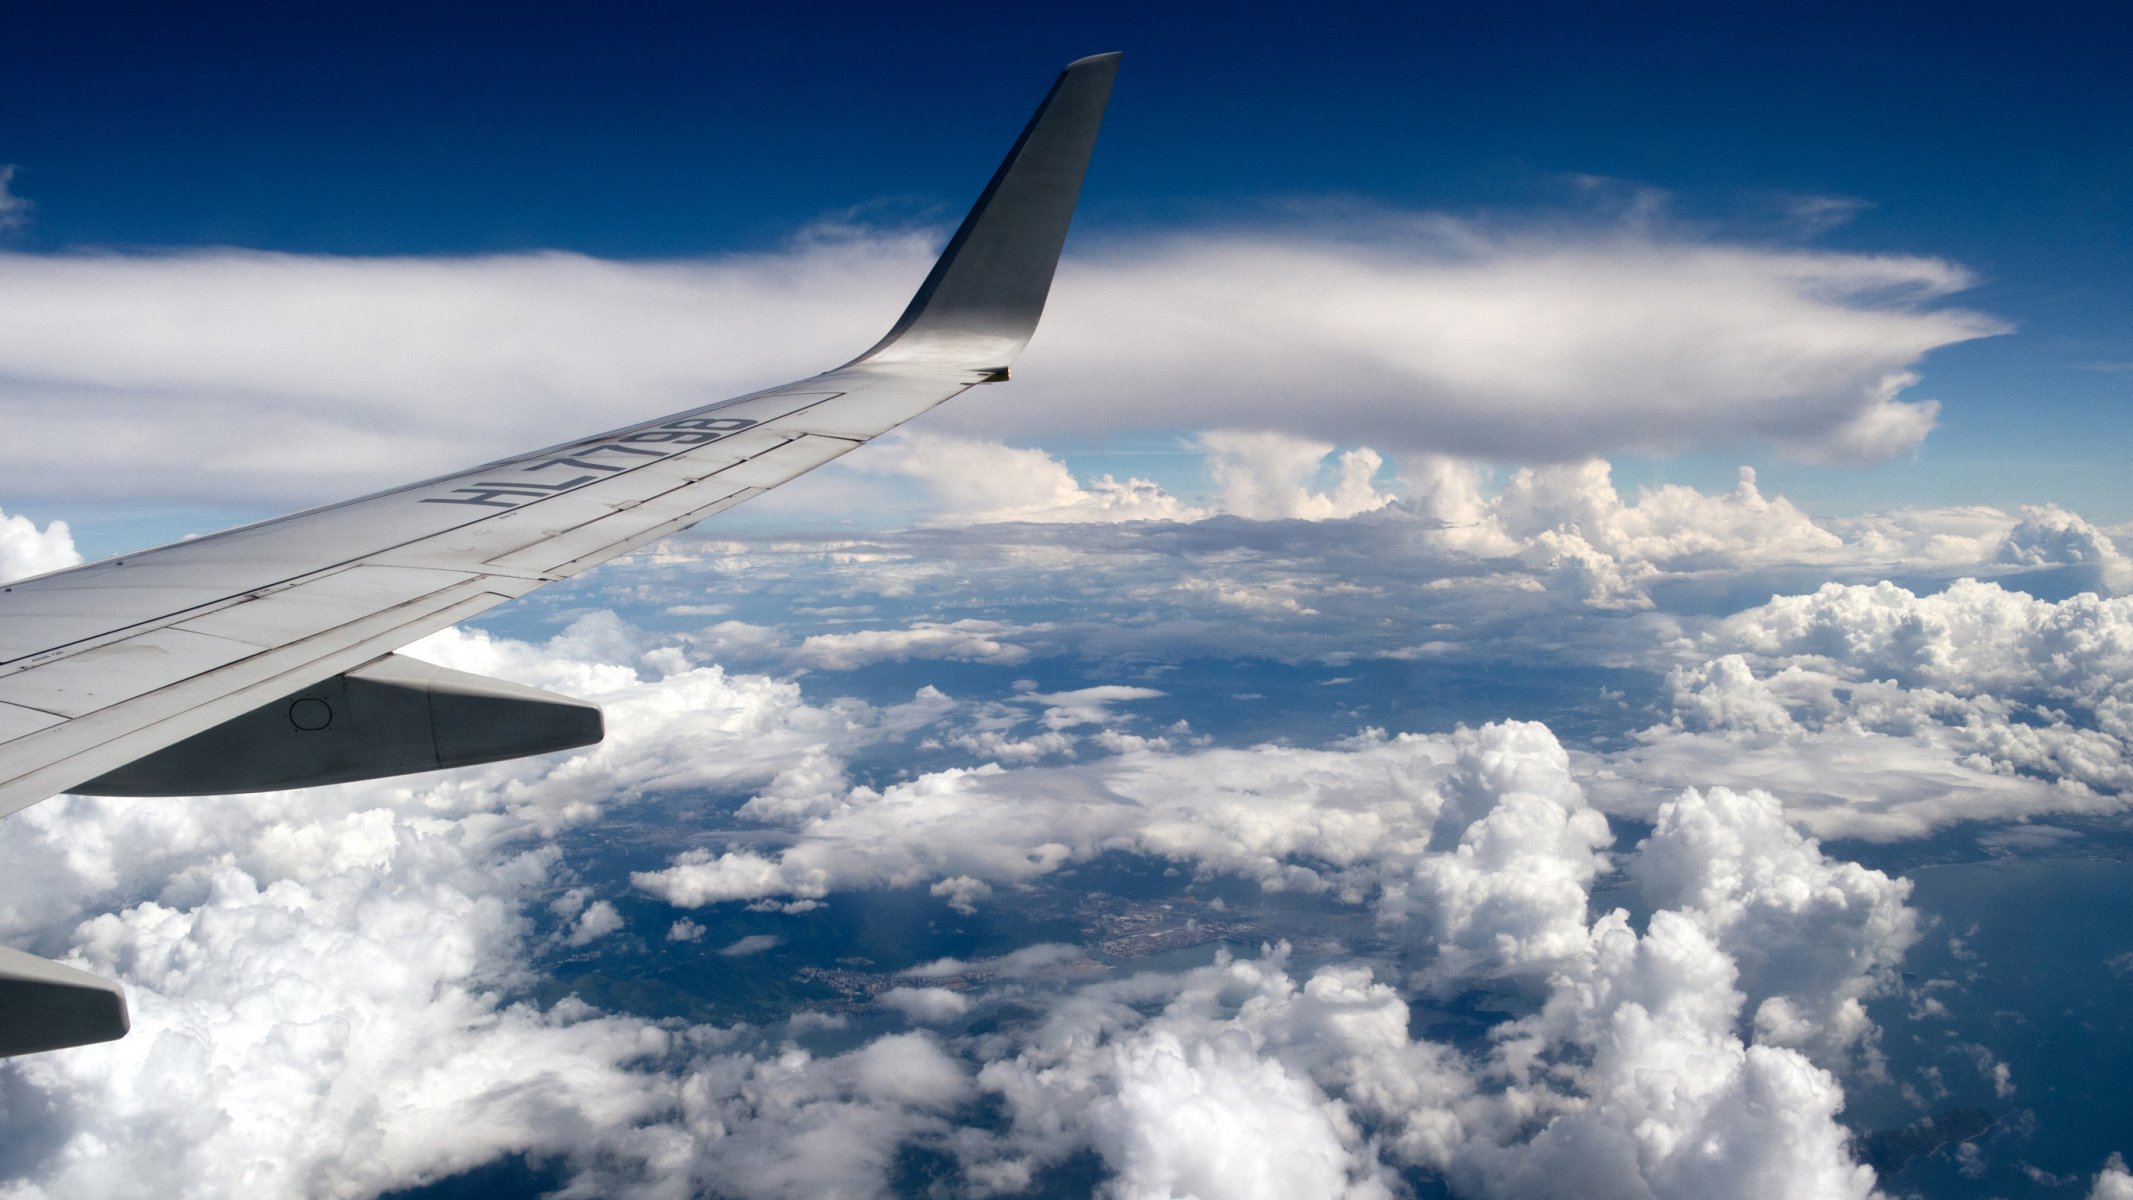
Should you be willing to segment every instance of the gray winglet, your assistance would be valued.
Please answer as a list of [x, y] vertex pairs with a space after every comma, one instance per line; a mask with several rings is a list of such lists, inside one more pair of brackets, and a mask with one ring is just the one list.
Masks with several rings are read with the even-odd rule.
[[1082, 59], [1065, 68], [897, 323], [882, 341], [851, 364], [901, 364], [1001, 375], [1032, 337], [1048, 293], [1121, 56], [1111, 52]]

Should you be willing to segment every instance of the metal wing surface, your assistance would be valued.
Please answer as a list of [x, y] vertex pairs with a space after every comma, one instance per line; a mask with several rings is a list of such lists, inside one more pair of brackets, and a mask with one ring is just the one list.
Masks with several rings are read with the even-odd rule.
[[324, 681], [358, 671], [408, 642], [696, 523], [826, 463], [977, 384], [1003, 379], [1041, 313], [1113, 79], [1116, 54], [1074, 62], [1061, 75], [890, 335], [857, 360], [812, 378], [319, 509], [18, 582], [0, 589], [0, 815], [86, 783]]

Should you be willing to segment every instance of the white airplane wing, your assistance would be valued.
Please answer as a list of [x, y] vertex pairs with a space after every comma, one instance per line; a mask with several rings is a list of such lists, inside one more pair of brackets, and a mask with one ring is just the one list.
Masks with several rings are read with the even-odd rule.
[[[882, 342], [852, 362], [811, 378], [323, 508], [12, 583], [0, 589], [0, 816], [64, 791], [128, 795], [192, 795], [301, 786], [506, 759], [599, 741], [599, 710], [581, 702], [396, 657], [393, 649], [689, 526], [813, 469], [980, 383], [1003, 381], [1041, 314], [1118, 63], [1114, 53], [1073, 62], [1060, 76], [903, 314]], [[0, 1056], [122, 1037], [128, 1020], [117, 986], [58, 965], [0, 949]]]

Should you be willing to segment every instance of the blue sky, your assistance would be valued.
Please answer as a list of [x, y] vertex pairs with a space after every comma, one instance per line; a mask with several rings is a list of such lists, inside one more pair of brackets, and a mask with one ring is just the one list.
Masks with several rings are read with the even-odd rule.
[[[2133, 517], [2118, 467], [2133, 419], [2133, 99], [2118, 56], [2133, 20], [2106, 5], [2061, 5], [2022, 14], [1917, 6], [1720, 10], [1714, 6], [1414, 6], [1412, 10], [1091, 5], [1030, 13], [983, 5], [801, 11], [699, 5], [527, 6], [504, 17], [473, 6], [366, 6], [362, 11], [222, 4], [181, 11], [104, 5], [23, 12], [0, 60], [0, 163], [15, 164], [12, 192], [32, 205], [9, 241], [26, 252], [228, 246], [334, 255], [471, 254], [552, 247], [620, 258], [692, 257], [779, 246], [810, 222], [846, 216], [892, 224], [953, 220], [1047, 74], [1078, 54], [1117, 47], [1129, 58], [1081, 219], [1080, 236], [1202, 228], [1348, 204], [1506, 221], [1586, 220], [1664, 191], [1667, 222], [1711, 239], [1945, 258], [1978, 277], [1955, 301], [2008, 322], [2016, 333], [1934, 351], [1913, 394], [1943, 402], [1940, 424], [1918, 455], [1866, 470], [1798, 467], [1749, 444], [1618, 463], [1624, 480], [1722, 485], [1742, 461], [1814, 512], [1919, 503], [2058, 501], [2109, 522]], [[1055, 447], [1091, 455], [1131, 444], [1068, 438]]]

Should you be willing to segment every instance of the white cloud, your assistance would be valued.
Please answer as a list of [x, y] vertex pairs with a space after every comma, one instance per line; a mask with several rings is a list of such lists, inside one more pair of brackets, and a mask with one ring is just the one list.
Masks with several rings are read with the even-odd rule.
[[765, 952], [782, 944], [784, 939], [776, 935], [759, 934], [745, 936], [722, 948], [718, 952], [721, 956], [732, 957], [749, 956]]
[[[0, 826], [23, 871], [0, 921], [40, 948], [125, 974], [137, 989], [141, 1033], [76, 1069], [14, 1068], [62, 1114], [67, 1138], [38, 1168], [52, 1196], [98, 1194], [157, 1153], [211, 1194], [265, 1145], [308, 1139], [275, 1179], [299, 1190], [352, 1167], [361, 1187], [405, 1186], [507, 1152], [562, 1154], [599, 1194], [687, 1194], [707, 1180], [769, 1196], [878, 1189], [910, 1138], [1003, 1185], [1086, 1148], [1128, 1189], [1251, 1188], [1257, 1179], [1370, 1196], [1401, 1166], [1442, 1172], [1474, 1196], [1580, 1195], [1865, 1194], [1836, 1121], [1844, 1081], [1874, 1067], [1875, 1036], [1862, 1002], [1886, 989], [1915, 931], [1902, 880], [1833, 859], [1800, 831], [1906, 837], [1960, 817], [2117, 807], [2127, 759], [2133, 599], [2045, 600], [1969, 581], [1935, 594], [1839, 584], [1721, 618], [1604, 615], [1620, 655], [1676, 662], [1657, 723], [1627, 750], [1570, 755], [1543, 725], [1509, 722], [1433, 736], [1366, 734], [1333, 746], [1203, 749], [1120, 733], [1162, 690], [1121, 683], [961, 704], [927, 688], [905, 703], [809, 702], [793, 681], [712, 669], [607, 613], [581, 617], [544, 646], [451, 632], [419, 648], [437, 661], [603, 699], [611, 713], [611, 743], [565, 757], [403, 782], [190, 804], [62, 799]], [[1081, 988], [1059, 970], [1074, 950], [923, 967], [882, 1003], [949, 1028], [998, 986], [1039, 1014], [968, 1038], [914, 1033], [819, 1057], [757, 1031], [665, 1028], [572, 1006], [516, 1005], [539, 904], [586, 945], [621, 925], [615, 904], [563, 884], [548, 836], [667, 788], [755, 792], [741, 816], [772, 835], [683, 856], [635, 883], [676, 903], [830, 898], [853, 888], [922, 886], [965, 912], [1074, 863], [1124, 852], [1370, 906], [1417, 954], [1405, 987], [1516, 992], [1538, 1007], [1468, 1052], [1411, 1038], [1400, 995], [1357, 963], [1292, 976], [1281, 959]], [[2108, 561], [2077, 517], [1933, 514], [1855, 534], [1742, 484], [1723, 496], [1653, 488], [1629, 504], [1593, 464], [1531, 470], [1489, 496], [1477, 467], [1430, 459], [1413, 507], [1313, 531], [1369, 548], [1450, 537], [1392, 566], [1423, 575], [1464, 558], [1469, 595], [1495, 605], [1526, 579], [1496, 566], [1571, 537], [1648, 600], [1648, 581], [1783, 562], [1857, 563], [1868, 535], [1904, 554], [1973, 553], [2023, 567]], [[868, 789], [845, 777], [850, 753], [904, 737], [982, 754], [986, 739], [1112, 748], [1113, 757], [1038, 769], [956, 767]], [[1381, 610], [1396, 573], [1345, 580], [1355, 591], [1288, 589], [1279, 571], [1316, 572], [1318, 558], [1260, 568], [1253, 528], [1225, 521], [1207, 543], [1223, 584], [1299, 600], [1284, 619]], [[816, 652], [955, 658], [977, 640], [1029, 655], [1067, 653], [1067, 628], [915, 622]], [[418, 1127], [474, 1105], [529, 1061], [539, 1097], [510, 1095], [458, 1143]], [[354, 1138], [317, 1136], [358, 1118], [351, 1090], [382, 1079], [409, 1116]], [[1644, 932], [1592, 907], [1592, 889], [1618, 867], [1657, 911]], [[1208, 611], [1244, 608], [1155, 572], [1122, 602], [1184, 595]], [[1012, 1112], [1010, 1132], [960, 1128], [957, 1108], [988, 1089]], [[1598, 808], [1653, 821], [1635, 850], [1617, 848]], [[242, 1088], [144, 1087], [186, 1073], [255, 1078]], [[808, 644], [750, 625], [748, 645], [782, 651]], [[904, 549], [849, 547], [854, 572]], [[1277, 1144], [1284, 1166], [1232, 1174]], [[96, 1168], [90, 1146], [140, 1146]], [[2015, 1084], [1996, 1058], [1979, 1066], [1996, 1088]], [[1195, 1130], [1209, 1153], [1156, 1132]], [[829, 618], [877, 621], [855, 601]]]
[[922, 987], [896, 986], [883, 991], [876, 998], [879, 1003], [896, 1010], [915, 1022], [927, 1024], [941, 1024], [959, 1019], [970, 1011], [972, 1001], [962, 993], [940, 987]]
[[1040, 943], [1017, 949], [997, 958], [968, 961], [952, 958], [937, 959], [901, 973], [907, 978], [932, 978], [977, 973], [1013, 978], [1027, 977], [1067, 964], [1084, 960], [1083, 951], [1077, 946], [1061, 943]]
[[[562, 1000], [543, 1008], [511, 998], [531, 983], [536, 905], [563, 923], [560, 944], [587, 945], [621, 927], [618, 907], [585, 888], [558, 888], [559, 852], [546, 836], [679, 778], [779, 786], [797, 767], [929, 719], [845, 702], [826, 710], [804, 704], [791, 684], [688, 667], [650, 649], [618, 621], [581, 620], [543, 647], [457, 631], [425, 641], [423, 651], [442, 661], [602, 698], [610, 711], [609, 741], [594, 750], [444, 774], [289, 793], [186, 801], [57, 798], [0, 823], [7, 856], [32, 870], [0, 899], [0, 923], [15, 941], [123, 980], [133, 1003], [134, 1031], [118, 1043], [11, 1061], [4, 1068], [54, 1113], [49, 1142], [15, 1160], [42, 1197], [370, 1194], [418, 1185], [512, 1153], [659, 1160], [657, 1125], [715, 1089], [703, 1057], [732, 1036], [716, 1030], [679, 1031]], [[828, 1063], [831, 1102], [881, 1112], [882, 1128], [916, 1120], [912, 1089], [967, 1087], [956, 1073], [898, 1081], [898, 1064], [925, 1067], [921, 1051], [898, 1043]], [[833, 1190], [875, 1172], [827, 1159], [814, 1179]], [[678, 669], [645, 678], [629, 660], [664, 661]], [[649, 1196], [675, 1168], [650, 1167]]]
[[854, 788], [837, 802], [793, 822], [797, 840], [778, 851], [701, 849], [681, 854], [668, 869], [634, 874], [635, 885], [680, 907], [771, 897], [818, 898], [832, 891], [968, 877], [996, 886], [1033, 880], [1110, 850], [1146, 854], [1236, 873], [1274, 887], [1337, 888], [1359, 901], [1370, 895], [1385, 872], [1403, 873], [1425, 847], [1441, 797], [1436, 786], [1467, 743], [1492, 745], [1520, 738], [1518, 730], [1493, 726], [1447, 738], [1406, 736], [1375, 741], [1352, 750], [1218, 749], [1184, 756], [1136, 749], [1083, 766], [1005, 770], [995, 766], [941, 770], [882, 790]]
[[902, 629], [867, 630], [809, 636], [791, 656], [800, 665], [829, 670], [849, 670], [884, 661], [937, 660], [986, 663], [992, 665], [1018, 665], [1032, 657], [1028, 648], [1001, 639], [1023, 632], [1020, 628], [996, 622], [968, 619], [947, 623], [921, 623]]
[[773, 1200], [800, 1200], [829, 1195], [882, 1195], [902, 1145], [921, 1138], [941, 1141], [951, 1129], [946, 1116], [974, 1093], [969, 1073], [931, 1034], [916, 1032], [875, 1039], [846, 1054], [820, 1058], [792, 1045], [761, 1052], [732, 1050], [693, 1060], [679, 1081], [678, 1116], [634, 1130], [616, 1130], [601, 1155], [580, 1160], [576, 1186], [584, 1194], [664, 1200], [714, 1191]]
[[2133, 1172], [2129, 1172], [2123, 1156], [2113, 1151], [2096, 1177], [2087, 1200], [2133, 1200]]
[[[1325, 1092], [1306, 1064], [1272, 1044], [1279, 1036], [1311, 1042], [1322, 1034], [1295, 1010], [1306, 1006], [1278, 957], [1260, 962], [1227, 962], [1174, 977], [1150, 975], [1084, 990], [1060, 1003], [1015, 1052], [983, 1067], [978, 1078], [984, 1088], [1001, 1096], [1014, 1125], [989, 1160], [966, 1167], [976, 1179], [1004, 1189], [1025, 1188], [1035, 1168], [1092, 1144], [1115, 1174], [1109, 1194], [1117, 1196], [1382, 1197], [1392, 1194], [1345, 1105]], [[1155, 1005], [1161, 1010], [1143, 1022], [1134, 1011]]]
[[1845, 541], [1782, 497], [1764, 497], [1752, 469], [1743, 467], [1734, 491], [1714, 495], [1672, 483], [1644, 490], [1630, 502], [1614, 486], [1610, 464], [1600, 460], [1518, 469], [1491, 495], [1487, 473], [1476, 464], [1428, 455], [1401, 469], [1413, 496], [1412, 512], [1435, 526], [1423, 540], [1441, 550], [1482, 559], [1502, 560], [1597, 608], [1650, 608], [1649, 585], [1673, 574], [1760, 564], [1841, 562], [1850, 556]]
[[1918, 936], [1915, 915], [1906, 905], [1910, 881], [1825, 856], [1817, 844], [1788, 825], [1780, 804], [1766, 793], [1690, 790], [1660, 806], [1653, 834], [1638, 846], [1629, 869], [1654, 907], [1684, 911], [1735, 960], [1759, 1044], [1799, 1048], [1829, 1070], [1845, 1070], [1861, 1048], [1872, 1065], [1871, 1026], [1863, 1001], [1896, 989], [1898, 965]]
[[1587, 950], [1587, 888], [1607, 863], [1602, 850], [1613, 841], [1604, 816], [1590, 807], [1570, 774], [1567, 755], [1546, 728], [1535, 725], [1488, 726], [1478, 737], [1458, 738], [1454, 763], [1440, 785], [1444, 805], [1430, 828], [1431, 853], [1417, 861], [1411, 886], [1395, 882], [1388, 890], [1388, 911], [1411, 905], [1426, 915], [1435, 934], [1437, 958], [1425, 974], [1436, 987], [1463, 991], [1479, 979], [1544, 980]]
[[1563, 1094], [1539, 1098], [1554, 1113], [1530, 1140], [1475, 1148], [1452, 1164], [1452, 1178], [1490, 1196], [1697, 1197], [1719, 1195], [1866, 1197], [1873, 1193], [1874, 1172], [1850, 1158], [1848, 1133], [1834, 1119], [1844, 1099], [1836, 1080], [1793, 1050], [1742, 1044], [1731, 1031], [1742, 997], [1733, 987], [1734, 965], [1693, 919], [1662, 909], [1639, 937], [1618, 912], [1595, 923], [1590, 981], [1560, 988], [1539, 1016], [1515, 1023], [1499, 1040], [1505, 1051], [1529, 1063], [1513, 1078], [1530, 1078], [1557, 1064], [1561, 1049], [1589, 1053], [1589, 1066], [1567, 1068], [1584, 1093], [1606, 1101], [1587, 1105]]
[[40, 1196], [209, 1196], [243, 1190], [272, 1195], [371, 1194], [469, 1168], [504, 1153], [560, 1151], [576, 1143], [586, 1127], [622, 1127], [655, 1115], [671, 1102], [633, 1067], [668, 1052], [668, 1034], [636, 1021], [604, 1017], [567, 1002], [546, 1011], [500, 1000], [497, 989], [518, 973], [524, 933], [517, 907], [553, 856], [470, 858], [448, 826], [425, 832], [385, 821], [382, 863], [266, 879], [210, 859], [173, 879], [167, 901], [147, 900], [85, 922], [71, 937], [83, 964], [128, 983], [135, 1029], [120, 1043], [20, 1060], [9, 1068], [63, 1112], [61, 1139], [35, 1168]]
[[1221, 1196], [1255, 1200], [1308, 1196], [1361, 1200], [1390, 1200], [1393, 1190], [1373, 1172], [1359, 1179], [1351, 1148], [1355, 1134], [1338, 1126], [1321, 1091], [1274, 1060], [1260, 1057], [1244, 1039], [1216, 1038], [1185, 1043], [1175, 1034], [1160, 1030], [1111, 1046], [1109, 1090], [1083, 1114], [1098, 1149], [1118, 1173], [1111, 1190], [1121, 1197]]
[[1253, 519], [1338, 519], [1384, 507], [1396, 497], [1374, 490], [1373, 479], [1384, 460], [1367, 446], [1339, 454], [1333, 486], [1323, 493], [1311, 490], [1322, 467], [1335, 450], [1333, 445], [1271, 431], [1218, 430], [1199, 434], [1198, 441], [1218, 491], [1217, 511]]
[[1692, 649], [1719, 655], [1672, 672], [1673, 711], [1667, 723], [1642, 731], [1639, 745], [1609, 756], [1595, 790], [1610, 810], [1645, 814], [1654, 790], [1713, 783], [1767, 788], [1782, 799], [1789, 815], [1823, 834], [1889, 839], [1917, 836], [1955, 821], [2120, 810], [2133, 777], [2126, 746], [2133, 735], [2133, 599], [2080, 595], [2056, 603], [1966, 578], [1931, 596], [1892, 585], [1826, 585], [1811, 594], [1784, 596], [1711, 624]]
[[[1445, 219], [1390, 215], [1333, 229], [1244, 230], [1113, 240], [1100, 256], [1070, 260], [1007, 406], [981, 393], [929, 422], [929, 433], [967, 436], [1247, 428], [1320, 442], [1522, 461], [1575, 459], [1616, 450], [1667, 451], [1760, 439], [1810, 457], [1873, 460], [1913, 450], [1935, 420], [1932, 402], [1900, 399], [1922, 354], [2002, 328], [1984, 317], [1931, 305], [1970, 282], [1963, 270], [1935, 260], [1731, 246], [1611, 229], [1500, 234]], [[60, 496], [119, 479], [137, 495], [251, 503], [328, 499], [519, 449], [586, 426], [587, 413], [655, 415], [839, 362], [875, 338], [925, 271], [930, 238], [856, 233], [801, 241], [785, 251], [699, 262], [616, 263], [557, 253], [466, 259], [339, 259], [227, 250], [160, 255], [8, 255], [0, 272], [0, 375], [11, 434], [0, 462], [18, 492]], [[211, 433], [237, 414], [281, 453], [249, 456]], [[1098, 504], [1160, 511], [1165, 503], [1130, 480]], [[1041, 510], [1074, 481], [1003, 497]], [[75, 448], [64, 470], [33, 448], [62, 442]]]
[[1934, 260], [1806, 253], [1687, 243], [1630, 233], [1496, 235], [1455, 221], [1391, 218], [1371, 231], [1350, 226], [1329, 237], [1240, 235], [1118, 247], [1100, 263], [1069, 263], [1061, 275], [1063, 305], [1027, 363], [1029, 376], [1094, 401], [1076, 413], [1085, 428], [1118, 427], [1149, 392], [1221, 412], [1194, 424], [1269, 428], [1326, 441], [1360, 440], [1391, 450], [1433, 449], [1502, 460], [1572, 459], [1616, 449], [1681, 449], [1728, 428], [1826, 458], [1874, 458], [1907, 451], [1933, 422], [1933, 406], [1896, 399], [1918, 354], [1998, 328], [1974, 315], [1926, 309], [1918, 303], [1967, 286], [1964, 272]]
[[82, 560], [74, 545], [69, 528], [64, 521], [53, 520], [41, 529], [27, 517], [0, 512], [0, 583], [61, 569], [78, 564]]
[[583, 946], [622, 928], [625, 922], [611, 901], [600, 900], [594, 902], [578, 915], [566, 940], [570, 946]]
[[1021, 521], [1043, 523], [1197, 519], [1207, 513], [1185, 505], [1154, 482], [1134, 477], [1121, 482], [1108, 474], [1086, 482], [1078, 481], [1065, 463], [1041, 450], [1012, 447], [998, 442], [918, 430], [903, 430], [883, 439], [871, 453], [849, 463], [848, 471], [871, 476], [901, 476], [916, 481], [943, 503], [952, 517], [977, 522]]
[[1056, 730], [1088, 725], [1106, 725], [1113, 719], [1112, 705], [1165, 697], [1166, 693], [1156, 689], [1138, 686], [1113, 684], [1095, 686], [1054, 693], [1025, 692], [1012, 697], [1016, 703], [1035, 703], [1043, 706], [1042, 722], [1049, 728]]
[[[701, 668], [620, 621], [594, 616], [539, 646], [460, 632], [424, 644], [439, 661], [602, 697], [612, 714], [610, 744], [569, 757], [310, 793], [189, 802], [60, 799], [0, 825], [9, 858], [34, 873], [8, 892], [7, 926], [131, 983], [139, 1028], [123, 1043], [6, 1067], [54, 1106], [64, 1136], [35, 1172], [46, 1197], [376, 1191], [422, 1183], [508, 1153], [560, 1156], [581, 1193], [668, 1198], [716, 1188], [769, 1197], [878, 1193], [911, 1142], [954, 1158], [974, 1186], [1015, 1190], [1080, 1150], [1100, 1157], [1115, 1195], [1391, 1195], [1399, 1168], [1441, 1172], [1474, 1196], [1864, 1195], [1871, 1182], [1833, 1119], [1844, 1097], [1829, 1062], [1871, 1042], [1850, 1006], [1881, 984], [1909, 934], [1901, 884], [1825, 856], [1761, 798], [1713, 790], [1676, 796], [1626, 864], [1658, 909], [1644, 934], [1591, 907], [1591, 888], [1610, 868], [1611, 839], [1561, 744], [1542, 726], [1510, 722], [1434, 736], [1366, 734], [1329, 748], [1143, 749], [1068, 768], [942, 770], [877, 791], [844, 781], [841, 755], [946, 720], [952, 704], [810, 705], [789, 683]], [[569, 1000], [543, 1011], [507, 998], [526, 981], [536, 905], [577, 931], [620, 916], [588, 887], [565, 887], [548, 834], [672, 785], [760, 788], [746, 815], [793, 834], [790, 845], [687, 857], [637, 883], [681, 903], [927, 884], [963, 904], [1108, 852], [1140, 854], [1377, 907], [1387, 933], [1430, 949], [1437, 985], [1523, 988], [1537, 1006], [1470, 1053], [1415, 1038], [1398, 991], [1352, 962], [1292, 975], [1284, 954], [1084, 984], [1075, 947], [1032, 946], [992, 960], [928, 962], [879, 999], [918, 1022], [953, 1026], [999, 986], [1037, 1015], [964, 1037], [905, 1032], [824, 1057], [750, 1029], [684, 1028], [601, 1014]], [[1014, 697], [1064, 727], [1105, 722], [1154, 689], [1113, 685]], [[996, 1099], [1007, 1125], [964, 1123], [964, 1105]], [[725, 947], [737, 956], [775, 943], [761, 933]]]
[[1994, 558], [1998, 563], [2037, 567], [2066, 566], [2084, 568], [2091, 588], [2107, 593], [2123, 593], [2133, 588], [2133, 563], [2126, 559], [2109, 536], [2074, 513], [2052, 505], [2023, 507], [2021, 520], [2008, 534]]

